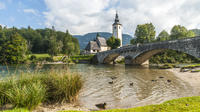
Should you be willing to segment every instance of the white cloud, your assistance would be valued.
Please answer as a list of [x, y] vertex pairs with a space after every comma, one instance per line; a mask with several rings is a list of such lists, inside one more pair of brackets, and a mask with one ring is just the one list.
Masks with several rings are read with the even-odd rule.
[[45, 23], [47, 27], [51, 27], [53, 25], [59, 30], [66, 31], [64, 30], [69, 29], [71, 33], [76, 34], [82, 34], [90, 32], [100, 31], [104, 31], [111, 32], [111, 26], [113, 22], [115, 14], [115, 10], [118, 10], [120, 18], [120, 20], [123, 25], [124, 29], [124, 33], [134, 34], [134, 31], [137, 25], [146, 23], [151, 22], [155, 25], [157, 32], [159, 32], [164, 29], [168, 31], [175, 25], [180, 24], [185, 26], [190, 29], [195, 28], [200, 28], [200, 10], [199, 3], [200, 5], [200, 0], [141, 0], [58, 0], [45, 0], [46, 6], [47, 4], [48, 11], [44, 12], [45, 17], [47, 22]]
[[0, 10], [7, 8], [6, 7], [6, 5], [4, 3], [0, 2]]
[[36, 15], [38, 14], [36, 10], [32, 9], [24, 9], [23, 11], [26, 13], [30, 13]]

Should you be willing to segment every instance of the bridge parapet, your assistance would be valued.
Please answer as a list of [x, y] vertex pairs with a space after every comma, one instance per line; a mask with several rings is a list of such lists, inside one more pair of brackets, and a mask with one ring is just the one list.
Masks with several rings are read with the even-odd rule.
[[107, 51], [97, 53], [97, 59], [99, 63], [109, 63], [116, 59], [119, 56], [123, 56], [131, 61], [130, 63], [137, 64], [141, 64], [157, 53], [162, 52], [168, 49], [179, 51], [189, 54], [195, 57], [200, 58], [200, 37], [193, 37], [195, 38], [190, 38], [174, 40], [166, 41], [162, 42], [158, 42], [143, 44], [132, 45], [126, 46], [119, 48]]

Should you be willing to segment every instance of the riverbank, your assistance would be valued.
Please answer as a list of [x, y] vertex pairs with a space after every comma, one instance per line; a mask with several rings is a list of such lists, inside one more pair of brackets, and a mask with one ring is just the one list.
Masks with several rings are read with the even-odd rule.
[[[151, 105], [140, 107], [133, 108], [127, 109], [114, 109], [110, 110], [92, 111], [95, 112], [199, 112], [200, 110], [200, 97], [196, 96], [198, 97], [189, 97], [176, 99], [164, 102], [164, 103], [157, 105]], [[67, 110], [63, 110], [59, 109], [62, 111], [54, 111], [48, 110], [48, 112], [86, 112], [86, 110], [80, 110], [74, 109], [68, 110], [69, 108]], [[22, 109], [17, 109], [19, 110], [7, 111], [4, 112], [29, 112], [28, 110]], [[43, 110], [39, 110], [37, 111], [33, 111], [36, 112], [46, 112]]]
[[167, 69], [174, 74], [176, 76], [189, 84], [191, 84], [189, 85], [194, 88], [192, 89], [196, 91], [193, 91], [195, 97], [196, 96], [200, 94], [200, 72], [180, 72], [180, 68], [175, 68], [171, 69]]

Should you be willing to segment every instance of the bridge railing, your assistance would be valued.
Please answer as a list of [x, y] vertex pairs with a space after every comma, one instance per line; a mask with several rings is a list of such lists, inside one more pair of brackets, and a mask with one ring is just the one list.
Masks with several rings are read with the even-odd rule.
[[200, 36], [195, 36], [197, 37], [190, 37], [182, 39], [170, 40], [158, 42], [145, 43], [143, 44], [139, 43], [135, 45], [122, 46], [122, 47], [115, 49], [110, 50], [97, 53], [97, 54], [104, 53], [114, 52], [117, 51], [129, 48], [138, 47], [145, 46], [149, 46], [157, 44], [161, 44], [174, 43], [178, 41], [181, 42], [190, 40], [197, 39], [197, 38], [200, 39]]

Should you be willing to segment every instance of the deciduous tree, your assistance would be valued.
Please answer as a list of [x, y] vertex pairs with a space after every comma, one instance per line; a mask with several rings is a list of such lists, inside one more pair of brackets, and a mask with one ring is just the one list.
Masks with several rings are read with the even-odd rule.
[[110, 49], [115, 49], [119, 47], [120, 45], [120, 39], [116, 38], [113, 36], [112, 36], [106, 41], [108, 46], [112, 48]]

